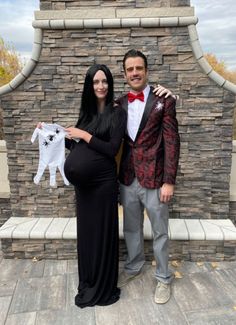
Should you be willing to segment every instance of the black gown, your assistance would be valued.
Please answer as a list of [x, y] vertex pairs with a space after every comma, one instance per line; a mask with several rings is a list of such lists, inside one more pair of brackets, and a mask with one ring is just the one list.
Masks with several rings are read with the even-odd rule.
[[75, 298], [75, 304], [81, 308], [89, 306], [100, 305], [108, 305], [114, 303], [119, 299], [120, 291], [117, 287], [118, 273], [118, 244], [119, 240], [118, 227], [118, 209], [117, 198], [118, 194], [117, 171], [115, 156], [119, 149], [126, 126], [126, 113], [122, 108], [114, 107], [114, 121], [112, 129], [107, 132], [101, 137], [92, 136], [89, 144], [81, 140], [74, 145], [65, 162], [64, 168], [66, 177], [75, 187], [77, 207], [77, 239], [78, 261], [79, 280], [78, 293]]

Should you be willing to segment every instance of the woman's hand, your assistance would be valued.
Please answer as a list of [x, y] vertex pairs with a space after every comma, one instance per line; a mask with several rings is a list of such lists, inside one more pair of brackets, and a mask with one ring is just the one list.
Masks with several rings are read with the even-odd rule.
[[36, 127], [40, 129], [42, 128], [42, 122], [38, 122], [37, 126]]
[[67, 131], [67, 136], [69, 139], [76, 138], [74, 139], [78, 138], [83, 140], [88, 143], [89, 143], [92, 137], [93, 136], [89, 133], [83, 130], [77, 128], [71, 127], [67, 128], [65, 128], [66, 133]]

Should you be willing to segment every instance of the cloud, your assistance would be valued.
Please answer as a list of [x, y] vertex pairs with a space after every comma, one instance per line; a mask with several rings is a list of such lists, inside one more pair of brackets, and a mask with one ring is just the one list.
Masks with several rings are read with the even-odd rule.
[[[236, 24], [235, 14], [236, 10], [236, 0], [227, 0], [227, 3], [221, 0], [208, 1], [206, 0], [191, 0], [191, 6], [194, 6], [196, 15], [199, 19], [197, 26], [200, 41], [203, 51], [212, 53], [216, 55], [219, 60], [224, 60], [229, 69], [236, 69], [236, 60], [235, 56], [236, 50], [236, 40], [235, 36]], [[0, 36], [3, 37], [5, 41], [13, 43], [17, 51], [21, 53], [22, 56], [30, 57], [32, 49], [33, 39], [33, 32], [32, 21], [34, 18], [34, 11], [39, 9], [39, 0], [1, 0], [0, 21]]]
[[236, 40], [235, 36], [236, 24], [235, 14], [236, 10], [236, 4], [235, 0], [227, 0], [227, 4], [221, 0], [208, 1], [204, 0], [191, 0], [191, 5], [195, 7], [195, 14], [199, 19], [197, 26], [197, 30], [202, 48], [205, 53], [209, 52], [215, 54], [218, 59], [224, 61], [229, 69], [236, 70], [236, 60], [235, 56], [236, 50]]
[[33, 31], [32, 22], [34, 18], [34, 10], [38, 10], [39, 6], [39, 0], [7, 0], [1, 1], [0, 20], [0, 35], [4, 40], [6, 42], [14, 45], [16, 51], [20, 53], [23, 58], [29, 58], [32, 51], [33, 39]]

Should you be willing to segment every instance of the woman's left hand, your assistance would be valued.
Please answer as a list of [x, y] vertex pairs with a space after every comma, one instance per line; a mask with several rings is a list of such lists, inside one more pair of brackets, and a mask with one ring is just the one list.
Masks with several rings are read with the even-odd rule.
[[83, 138], [81, 137], [82, 135], [82, 130], [79, 129], [74, 127], [67, 127], [69, 128], [65, 128], [65, 130], [67, 133], [68, 138]]
[[92, 135], [85, 131], [74, 127], [68, 127], [70, 128], [65, 128], [65, 130], [67, 133], [67, 137], [70, 139], [74, 138], [75, 139], [82, 139], [88, 143], [91, 139]]

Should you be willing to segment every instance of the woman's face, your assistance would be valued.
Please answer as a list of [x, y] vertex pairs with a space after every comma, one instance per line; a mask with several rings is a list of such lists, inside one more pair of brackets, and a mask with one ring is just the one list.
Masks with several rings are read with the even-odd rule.
[[105, 100], [106, 97], [108, 93], [108, 84], [106, 76], [104, 72], [100, 70], [94, 75], [93, 81], [93, 85], [95, 96], [96, 96], [98, 100]]

